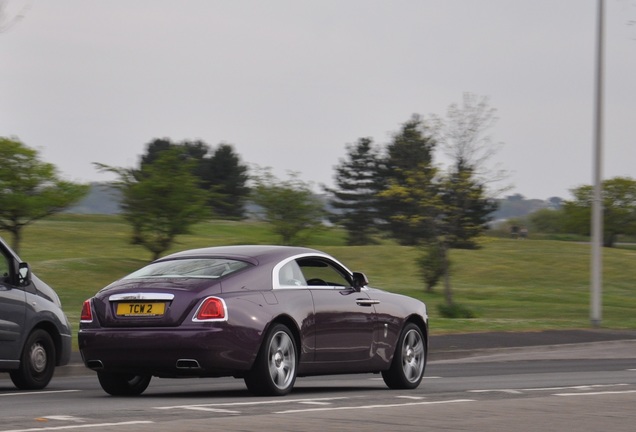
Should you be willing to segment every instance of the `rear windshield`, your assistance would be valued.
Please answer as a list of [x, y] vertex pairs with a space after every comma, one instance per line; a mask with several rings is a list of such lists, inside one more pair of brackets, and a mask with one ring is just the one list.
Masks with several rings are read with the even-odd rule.
[[251, 265], [245, 262], [231, 259], [208, 258], [181, 259], [157, 262], [148, 265], [128, 275], [123, 279], [156, 278], [209, 278], [214, 279], [231, 274], [244, 268]]

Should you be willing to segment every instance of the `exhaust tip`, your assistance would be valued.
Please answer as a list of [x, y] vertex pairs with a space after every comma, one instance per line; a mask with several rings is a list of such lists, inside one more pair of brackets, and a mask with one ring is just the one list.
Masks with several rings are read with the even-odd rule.
[[176, 363], [176, 368], [179, 369], [199, 369], [201, 368], [197, 360], [191, 359], [178, 359]]
[[89, 360], [86, 362], [86, 366], [91, 369], [96, 370], [102, 369], [104, 368], [103, 364], [101, 360]]

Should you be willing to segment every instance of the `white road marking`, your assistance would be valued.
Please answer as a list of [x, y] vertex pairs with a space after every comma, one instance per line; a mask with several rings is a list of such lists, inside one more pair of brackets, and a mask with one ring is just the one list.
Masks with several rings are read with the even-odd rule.
[[425, 397], [417, 396], [396, 396], [396, 398], [408, 399], [415, 400], [420, 400], [425, 399]]
[[26, 396], [42, 394], [54, 394], [61, 393], [78, 392], [82, 390], [59, 390], [57, 391], [45, 391], [29, 392], [7, 393], [0, 393], [0, 396]]
[[48, 427], [34, 428], [24, 429], [6, 430], [0, 431], [1, 432], [29, 432], [50, 431], [63, 430], [83, 428], [95, 428], [115, 426], [131, 426], [143, 424], [150, 424], [155, 423], [152, 421], [131, 421], [127, 422], [110, 423], [90, 424], [73, 425], [63, 426]]
[[480, 393], [499, 392], [509, 394], [521, 394], [522, 392], [521, 390], [507, 389], [482, 389], [480, 390], [467, 390], [467, 392], [472, 393]]
[[[440, 376], [424, 376], [423, 379], [438, 379], [443, 378]], [[369, 380], [374, 381], [383, 381], [383, 378], [379, 377], [375, 377], [373, 378], [369, 378]]]
[[208, 406], [198, 406], [192, 405], [194, 406], [184, 406], [178, 407], [185, 410], [201, 411], [214, 412], [230, 414], [238, 414], [242, 413], [240, 411], [236, 411], [224, 409], [215, 408]]
[[205, 408], [210, 407], [210, 408], [227, 407], [254, 406], [259, 405], [281, 404], [298, 403], [326, 403], [337, 400], [351, 399], [347, 397], [335, 397], [331, 398], [323, 398], [301, 399], [282, 399], [261, 401], [243, 402], [212, 404], [183, 405], [173, 406], [154, 407], [154, 409], [168, 410], [171, 409], [194, 409], [191, 407], [201, 407]]
[[627, 390], [623, 391], [605, 391], [597, 392], [575, 393], [558, 393], [553, 395], [556, 396], [561, 396], [565, 397], [574, 396], [587, 396], [604, 395], [621, 394], [625, 394], [636, 393], [636, 390]]
[[458, 400], [438, 401], [414, 402], [409, 403], [391, 404], [356, 406], [339, 407], [317, 408], [294, 410], [289, 410], [274, 412], [274, 414], [293, 414], [307, 412], [329, 411], [350, 410], [358, 410], [375, 409], [399, 407], [440, 404], [469, 402], [473, 402], [476, 400], [468, 399], [456, 399]]
[[476, 393], [499, 392], [513, 394], [519, 394], [524, 392], [539, 391], [553, 391], [570, 389], [575, 390], [587, 390], [595, 388], [612, 387], [621, 386], [625, 386], [630, 385], [625, 383], [614, 384], [582, 385], [575, 386], [557, 387], [532, 388], [514, 389], [491, 389], [471, 390], [467, 390], [467, 392], [472, 393]]

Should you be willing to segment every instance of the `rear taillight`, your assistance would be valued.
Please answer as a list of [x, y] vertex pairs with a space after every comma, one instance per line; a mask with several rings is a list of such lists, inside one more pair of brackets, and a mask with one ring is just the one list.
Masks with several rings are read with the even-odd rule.
[[212, 321], [227, 320], [226, 306], [223, 300], [219, 298], [215, 297], [207, 297], [203, 302], [197, 311], [193, 319], [195, 321]]
[[80, 321], [83, 322], [92, 322], [93, 320], [91, 302], [91, 300], [86, 300], [83, 304], [82, 308]]

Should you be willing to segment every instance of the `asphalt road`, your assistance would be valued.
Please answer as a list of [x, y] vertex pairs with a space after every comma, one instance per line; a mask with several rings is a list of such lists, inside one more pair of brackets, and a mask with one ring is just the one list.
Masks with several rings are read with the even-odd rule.
[[140, 397], [118, 398], [106, 395], [99, 386], [94, 373], [77, 364], [61, 368], [48, 388], [40, 392], [21, 392], [13, 388], [6, 375], [0, 374], [0, 432], [69, 430], [114, 431], [195, 431], [208, 430], [239, 431], [370, 431], [495, 431], [633, 431], [636, 417], [636, 332], [583, 330], [572, 332], [541, 332], [524, 334], [504, 333], [432, 337], [425, 380], [418, 389], [410, 391], [390, 391], [377, 375], [357, 375], [299, 378], [293, 393], [281, 398], [260, 398], [250, 396], [241, 380], [217, 379], [153, 380], [148, 390]]

